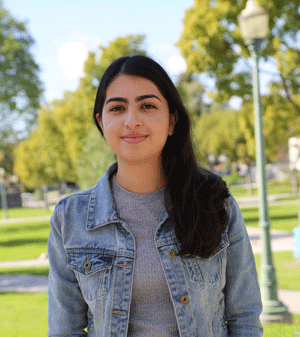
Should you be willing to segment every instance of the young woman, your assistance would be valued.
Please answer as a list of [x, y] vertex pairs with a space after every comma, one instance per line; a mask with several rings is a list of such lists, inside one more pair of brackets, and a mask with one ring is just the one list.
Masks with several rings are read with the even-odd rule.
[[262, 308], [255, 264], [250, 243], [239, 207], [221, 178], [197, 165], [191, 143], [189, 118], [176, 89], [166, 72], [153, 60], [144, 56], [121, 57], [110, 65], [101, 79], [95, 102], [94, 117], [96, 125], [115, 154], [118, 161], [111, 165], [95, 186], [62, 199], [56, 207], [51, 219], [51, 229], [48, 244], [50, 266], [49, 281], [49, 336], [121, 337], [126, 336], [155, 337], [179, 336], [183, 337], [262, 336], [262, 328], [259, 318]]

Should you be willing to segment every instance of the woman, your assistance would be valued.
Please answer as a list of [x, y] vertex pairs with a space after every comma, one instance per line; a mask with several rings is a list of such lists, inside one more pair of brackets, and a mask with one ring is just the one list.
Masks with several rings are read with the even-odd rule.
[[94, 117], [96, 125], [115, 154], [118, 161], [110, 166], [95, 186], [85, 191], [76, 193], [61, 200], [56, 207], [51, 219], [51, 229], [48, 245], [50, 266], [49, 281], [49, 336], [118, 336], [179, 336], [183, 337], [202, 336], [262, 336], [262, 329], [259, 319], [261, 304], [256, 268], [250, 243], [239, 207], [221, 178], [199, 167], [196, 162], [191, 142], [189, 118], [176, 89], [166, 72], [154, 61], [144, 56], [121, 57], [110, 65], [101, 79], [95, 102]]

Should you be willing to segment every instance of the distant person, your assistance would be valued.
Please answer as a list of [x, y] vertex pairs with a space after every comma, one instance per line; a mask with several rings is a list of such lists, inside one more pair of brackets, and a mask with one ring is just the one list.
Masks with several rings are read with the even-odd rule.
[[61, 200], [56, 207], [51, 219], [51, 230], [48, 243], [48, 251], [50, 264], [49, 283], [49, 336], [132, 337], [160, 337], [179, 336], [183, 337], [262, 336], [262, 328], [259, 318], [262, 307], [255, 263], [248, 235], [239, 207], [221, 178], [197, 165], [191, 141], [189, 117], [176, 89], [166, 72], [153, 60], [144, 56], [120, 57], [108, 67], [101, 80], [95, 101], [94, 118], [96, 125], [115, 154], [118, 161], [110, 166], [94, 187], [71, 195]]

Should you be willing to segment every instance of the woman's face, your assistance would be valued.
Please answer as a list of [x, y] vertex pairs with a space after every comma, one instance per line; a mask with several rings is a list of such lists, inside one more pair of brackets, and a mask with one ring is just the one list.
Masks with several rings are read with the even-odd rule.
[[107, 142], [116, 155], [119, 162], [122, 161], [129, 163], [143, 163], [150, 162], [161, 163], [162, 156], [162, 151], [168, 137], [173, 134], [175, 125], [175, 116], [170, 114], [167, 101], [153, 82], [145, 78], [120, 74], [108, 86], [102, 112], [102, 120], [99, 119], [99, 114], [96, 115], [98, 121]]

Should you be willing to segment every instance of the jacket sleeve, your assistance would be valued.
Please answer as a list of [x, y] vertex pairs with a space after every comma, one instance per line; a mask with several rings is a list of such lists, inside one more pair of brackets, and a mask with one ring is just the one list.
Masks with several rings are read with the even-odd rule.
[[83, 297], [76, 278], [74, 272], [67, 268], [67, 256], [63, 246], [62, 229], [62, 219], [59, 208], [64, 206], [61, 202], [56, 206], [50, 221], [51, 228], [48, 240], [48, 252], [50, 268], [49, 273], [48, 304], [48, 337], [72, 336], [81, 337], [88, 336], [84, 329], [87, 325], [87, 305]]
[[227, 322], [228, 333], [230, 337], [253, 336], [262, 336], [263, 330], [259, 317], [262, 310], [261, 298], [255, 262], [251, 245], [246, 229], [245, 223], [238, 205], [235, 199], [231, 196], [229, 199], [229, 215], [228, 234], [230, 245], [227, 251], [226, 286], [225, 287], [225, 314]]

